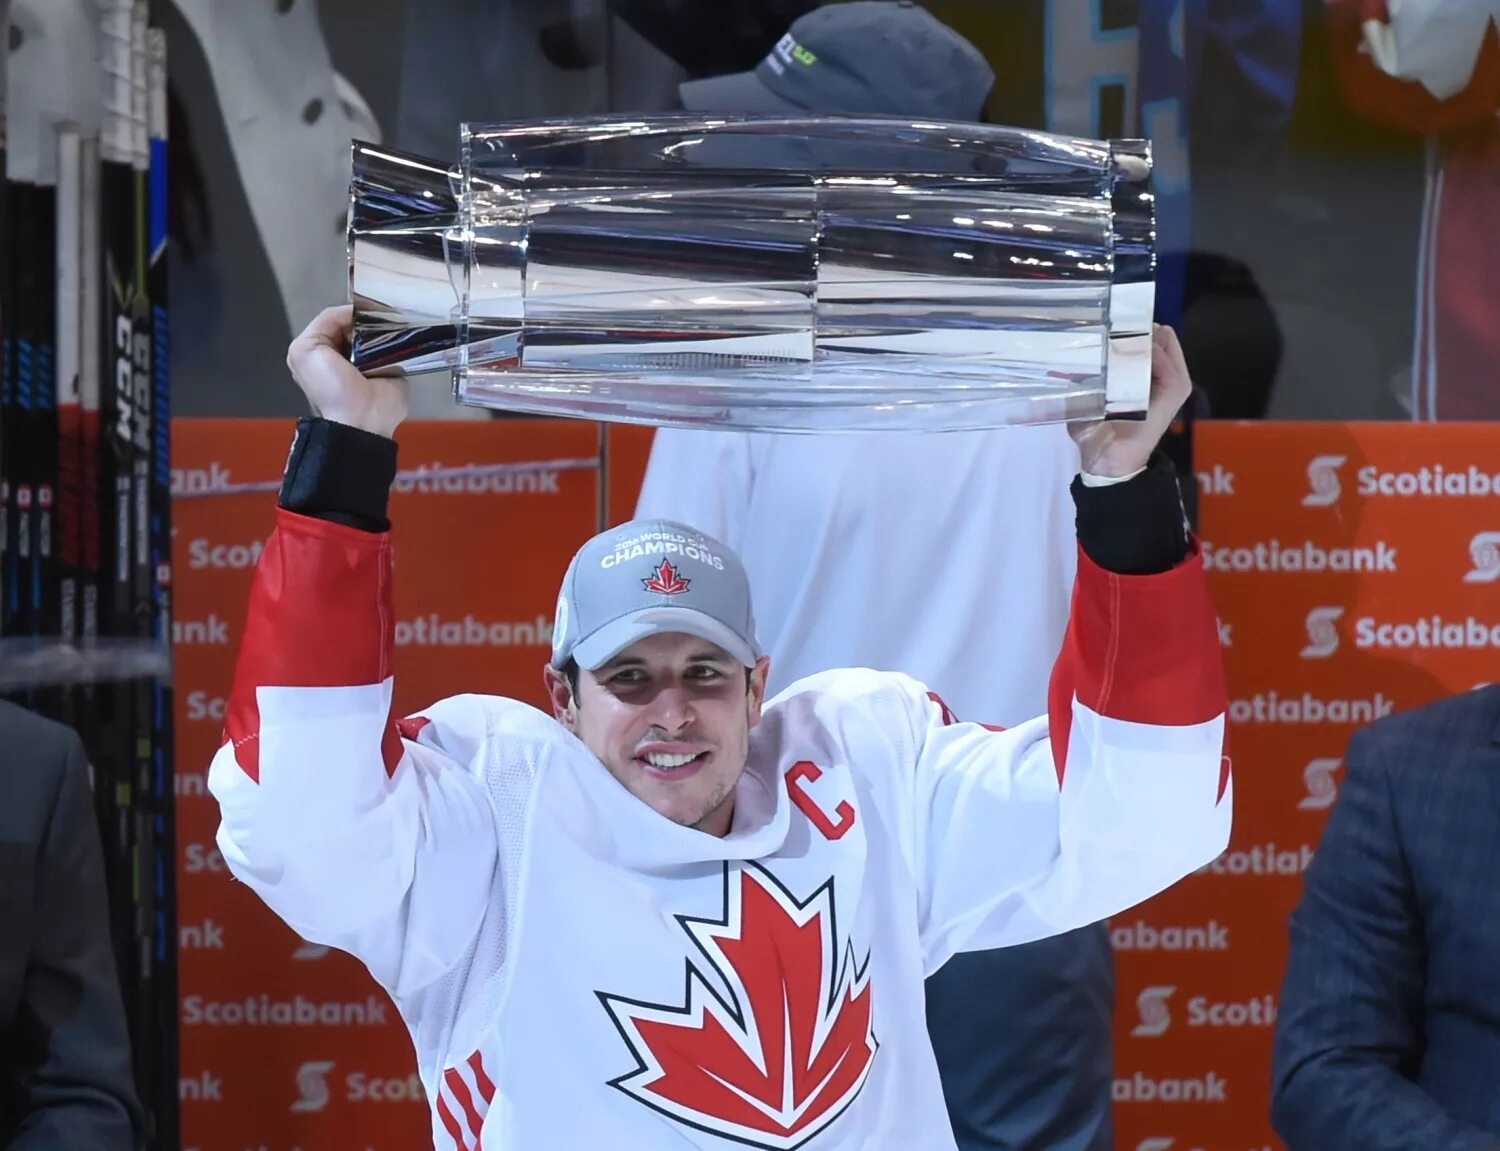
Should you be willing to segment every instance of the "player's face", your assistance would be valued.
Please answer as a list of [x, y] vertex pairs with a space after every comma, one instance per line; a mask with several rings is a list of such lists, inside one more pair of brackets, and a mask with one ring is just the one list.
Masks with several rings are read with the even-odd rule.
[[728, 834], [734, 788], [746, 764], [750, 729], [759, 721], [768, 661], [764, 659], [748, 675], [745, 667], [718, 646], [688, 635], [668, 634], [644, 638], [595, 671], [580, 670], [577, 696], [558, 715], [632, 794], [671, 820], [716, 835]]

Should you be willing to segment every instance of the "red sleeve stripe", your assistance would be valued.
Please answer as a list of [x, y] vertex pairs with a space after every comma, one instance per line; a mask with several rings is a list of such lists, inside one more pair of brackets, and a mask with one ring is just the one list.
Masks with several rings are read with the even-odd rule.
[[1216, 614], [1209, 598], [1196, 540], [1191, 555], [1171, 571], [1147, 576], [1127, 576], [1103, 570], [1080, 549], [1068, 632], [1053, 672], [1049, 694], [1050, 733], [1060, 782], [1066, 758], [1074, 698], [1100, 716], [1151, 726], [1189, 726], [1208, 722], [1226, 713], [1227, 691]]
[[446, 1098], [440, 1092], [436, 1108], [441, 1122], [459, 1151], [470, 1151], [469, 1145], [461, 1127], [448, 1105]]
[[[236, 760], [251, 779], [259, 781], [259, 716], [255, 690], [262, 686], [293, 687], [357, 686], [382, 683], [390, 675], [394, 630], [389, 533], [375, 534], [278, 509], [275, 527], [257, 564], [226, 717], [225, 739], [233, 744]], [[400, 736], [390, 722], [382, 734], [382, 752], [387, 772], [394, 772], [401, 755]]]
[[481, 1132], [483, 1120], [475, 1106], [472, 1094], [467, 1084], [456, 1069], [450, 1068], [445, 1072], [444, 1082], [452, 1096], [459, 1104], [466, 1118], [469, 1130], [473, 1135], [477, 1145]]
[[475, 1050], [463, 1064], [445, 1069], [439, 1086], [437, 1107], [440, 1118], [451, 1136], [458, 1151], [479, 1151], [482, 1145], [482, 1127], [495, 1093], [493, 1082], [485, 1072], [481, 1051]]
[[495, 1090], [494, 1086], [484, 1071], [481, 1053], [476, 1050], [469, 1058], [468, 1065], [474, 1077], [476, 1086], [482, 1098], [487, 1105], [492, 1102]]
[[955, 715], [948, 706], [935, 692], [929, 691], [927, 694], [929, 699], [939, 707], [942, 717], [945, 726], [950, 726], [958, 722]]

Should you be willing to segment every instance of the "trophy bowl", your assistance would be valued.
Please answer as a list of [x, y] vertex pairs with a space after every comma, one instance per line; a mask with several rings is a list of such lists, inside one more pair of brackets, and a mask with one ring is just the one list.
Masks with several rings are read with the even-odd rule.
[[1151, 152], [1144, 140], [1099, 141], [996, 126], [876, 118], [673, 113], [462, 125], [456, 164], [357, 142], [353, 145], [347, 260], [356, 325], [351, 359], [367, 375], [447, 373], [459, 403], [535, 414], [643, 424], [784, 432], [955, 430], [1142, 415], [1149, 397], [1155, 253]]

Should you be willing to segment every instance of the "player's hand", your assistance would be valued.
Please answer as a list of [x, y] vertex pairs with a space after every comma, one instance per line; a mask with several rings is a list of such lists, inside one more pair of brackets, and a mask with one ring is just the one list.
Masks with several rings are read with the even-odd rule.
[[323, 309], [290, 344], [286, 361], [294, 379], [308, 399], [315, 415], [390, 438], [409, 412], [409, 382], [403, 377], [366, 377], [353, 366], [349, 358], [353, 332], [353, 310], [350, 304]]
[[1151, 389], [1146, 415], [1140, 419], [1105, 419], [1069, 425], [1069, 431], [1080, 449], [1081, 470], [1093, 475], [1112, 477], [1128, 475], [1143, 467], [1191, 394], [1192, 384], [1178, 340], [1172, 328], [1155, 324], [1153, 332]]

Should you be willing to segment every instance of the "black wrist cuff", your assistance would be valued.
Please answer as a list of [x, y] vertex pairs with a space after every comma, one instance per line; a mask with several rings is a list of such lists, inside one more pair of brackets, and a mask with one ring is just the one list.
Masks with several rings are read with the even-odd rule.
[[295, 438], [287, 460], [278, 502], [280, 507], [294, 512], [375, 532], [389, 530], [388, 495], [396, 474], [398, 447], [395, 440], [354, 427], [316, 417], [304, 417], [298, 420]]
[[1080, 476], [1074, 479], [1071, 489], [1076, 509], [1077, 534], [1080, 545], [1091, 560], [1109, 572], [1132, 575], [1156, 574], [1170, 570], [1188, 556], [1190, 548], [1186, 515], [1176, 472], [1169, 458], [1159, 452], [1154, 454], [1145, 471], [1129, 480], [1101, 487], [1085, 487]]

